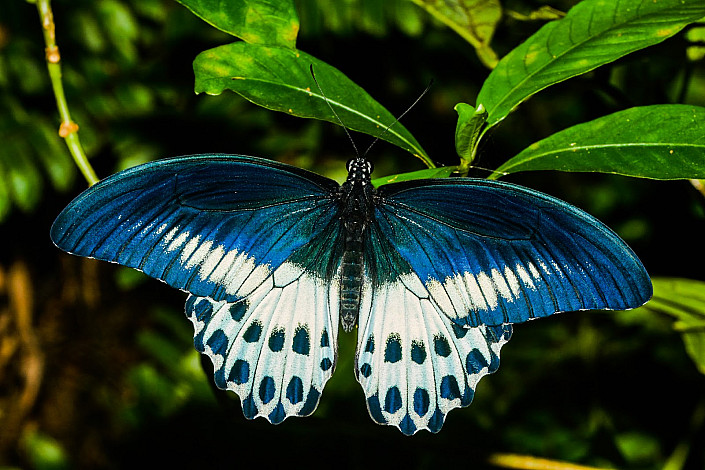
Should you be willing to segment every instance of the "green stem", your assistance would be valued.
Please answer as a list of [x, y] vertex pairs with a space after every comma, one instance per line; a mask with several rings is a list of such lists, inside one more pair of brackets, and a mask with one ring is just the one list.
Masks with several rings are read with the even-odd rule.
[[77, 133], [79, 127], [71, 118], [68, 105], [63, 88], [59, 49], [56, 44], [55, 27], [50, 0], [36, 0], [46, 47], [46, 58], [49, 75], [61, 120], [59, 135], [64, 139], [73, 158], [89, 185], [97, 183], [98, 179], [86, 156]]

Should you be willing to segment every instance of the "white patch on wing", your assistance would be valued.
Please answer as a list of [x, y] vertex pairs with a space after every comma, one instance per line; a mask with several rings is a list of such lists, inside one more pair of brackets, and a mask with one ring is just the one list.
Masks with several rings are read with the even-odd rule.
[[[171, 252], [178, 249], [188, 240], [190, 236], [190, 232], [187, 230], [180, 233], [176, 238], [172, 240], [166, 248], [166, 252]], [[179, 228], [180, 227], [176, 227], [170, 231], [164, 239], [171, 239]]]
[[516, 272], [524, 285], [530, 289], [535, 291], [536, 287], [531, 277], [522, 264], [517, 263], [515, 267]]
[[[504, 303], [513, 303], [523, 295], [520, 279], [528, 288], [536, 289], [534, 282], [524, 267], [517, 263], [515, 272], [507, 265], [503, 272], [496, 268], [492, 268], [487, 272], [481, 272], [476, 275], [470, 272], [459, 273], [446, 277], [443, 283], [435, 279], [430, 279], [425, 283], [426, 291], [420, 291], [416, 289], [408, 289], [421, 299], [429, 298], [438, 309], [443, 312], [452, 320], [460, 319], [462, 323], [471, 317], [471, 324], [482, 323], [481, 319], [485, 312], [497, 311]], [[416, 275], [406, 274], [407, 279], [400, 282], [406, 287], [412, 285], [408, 279]], [[536, 269], [530, 262], [529, 269]]]
[[494, 267], [491, 271], [491, 276], [494, 283], [497, 288], [497, 292], [506, 300], [510, 302], [514, 302], [514, 296], [505, 278], [501, 272]]
[[[165, 231], [168, 226], [168, 224], [166, 223], [164, 223], [158, 227], [155, 231], [155, 235], [159, 235]], [[168, 241], [165, 237], [162, 242], [164, 243], [168, 243], [169, 239]], [[174, 227], [174, 229], [172, 229], [172, 233], [173, 231], [173, 230], [178, 228], [179, 227]], [[172, 234], [171, 236], [173, 237], [173, 233]]]
[[293, 264], [288, 262], [284, 262], [274, 271], [273, 275], [274, 283], [276, 287], [283, 287], [296, 280], [301, 274], [301, 268]]
[[521, 290], [518, 279], [514, 273], [508, 265], [506, 265], [504, 271], [504, 276], [507, 282], [508, 286], [511, 291], [511, 295], [513, 298], [517, 298], [520, 296]]
[[264, 280], [270, 276], [271, 270], [270, 266], [266, 264], [257, 264], [250, 272], [236, 293], [237, 296], [244, 297], [248, 295], [258, 287]]
[[196, 249], [200, 242], [201, 235], [197, 235], [194, 237], [189, 239], [183, 248], [181, 252], [180, 259], [182, 264], [185, 264]]
[[496, 290], [494, 284], [489, 276], [484, 272], [480, 272], [477, 276], [477, 280], [483, 294], [487, 302], [488, 306], [490, 310], [495, 310], [498, 305], [498, 299]]
[[[447, 315], [457, 316], [457, 312], [454, 308], [452, 302], [448, 296], [443, 283], [435, 279], [429, 279], [425, 284], [427, 291], [433, 299], [439, 306], [442, 311], [446, 312]], [[455, 311], [456, 315], [452, 315]]]
[[399, 279], [405, 286], [408, 289], [415, 294], [418, 298], [428, 298], [428, 292], [419, 278], [415, 273], [408, 273], [406, 274], [402, 274]]
[[561, 268], [555, 260], [551, 260], [551, 264], [554, 270], [555, 274], [557, 274], [559, 277], [564, 278], [563, 268]]
[[542, 259], [538, 259], [538, 261], [539, 265], [544, 273], [548, 275], [551, 275], [551, 273], [548, 267], [543, 261]]
[[[239, 253], [235, 248], [227, 252], [223, 251], [222, 257], [217, 262], [212, 271], [210, 272], [209, 277], [212, 282], [222, 285], [228, 285], [229, 283], [228, 278], [233, 275], [232, 266]], [[222, 246], [217, 247], [222, 249]]]
[[190, 240], [182, 253], [182, 262], [183, 262], [186, 251], [193, 251], [192, 255], [188, 257], [185, 265], [183, 266], [187, 269], [193, 268], [195, 266], [203, 266], [204, 260], [208, 255], [213, 244], [213, 240], [207, 240], [198, 245], [194, 252], [190, 247], [191, 242]]
[[444, 284], [445, 290], [452, 304], [455, 311], [459, 313], [470, 311], [470, 303], [465, 286], [463, 277], [459, 272], [450, 277], [446, 277]]
[[485, 311], [488, 310], [488, 306], [484, 296], [480, 287], [474, 275], [470, 272], [466, 272], [464, 276], [464, 281], [466, 288], [471, 300], [471, 303], [475, 310], [481, 310]]
[[533, 263], [534, 262], [529, 261], [528, 263], [529, 271], [534, 280], [540, 280], [541, 278], [541, 274]]
[[211, 250], [205, 255], [201, 264], [201, 268], [199, 272], [199, 276], [203, 279], [210, 278], [213, 282], [213, 274], [220, 264], [224, 260], [224, 256], [225, 252], [223, 245], [219, 245]]

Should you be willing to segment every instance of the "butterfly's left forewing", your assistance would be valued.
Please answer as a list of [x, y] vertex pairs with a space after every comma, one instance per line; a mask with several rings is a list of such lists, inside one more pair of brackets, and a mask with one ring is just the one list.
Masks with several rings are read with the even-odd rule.
[[74, 200], [57, 218], [50, 233], [58, 247], [71, 253], [114, 262], [136, 269], [190, 293], [185, 312], [194, 324], [196, 349], [212, 358], [216, 385], [239, 394], [245, 415], [250, 418], [261, 416], [276, 424], [290, 416], [311, 414], [315, 409], [324, 386], [332, 374], [336, 360], [338, 317], [338, 283], [333, 276], [341, 254], [338, 245], [340, 222], [334, 196], [339, 186], [334, 181], [287, 165], [251, 157], [220, 155], [204, 155], [161, 160], [121, 172], [91, 187]]

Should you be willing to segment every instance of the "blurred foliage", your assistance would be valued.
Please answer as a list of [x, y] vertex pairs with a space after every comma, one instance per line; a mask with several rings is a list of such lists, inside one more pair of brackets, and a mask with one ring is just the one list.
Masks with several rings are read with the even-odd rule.
[[[289, 465], [331, 462], [351, 468], [381, 464], [418, 468], [460, 465], [484, 468], [490, 453], [525, 454], [607, 468], [701, 468], [705, 467], [705, 378], [693, 364], [702, 364], [702, 338], [686, 344], [673, 329], [702, 337], [702, 327], [692, 307], [703, 291], [665, 282], [653, 306], [629, 312], [574, 313], [518, 326], [510, 344], [504, 349], [499, 373], [481, 381], [473, 406], [451, 414], [441, 433], [404, 438], [394, 429], [374, 425], [367, 415], [362, 392], [353, 377], [354, 335], [341, 335], [338, 370], [327, 386], [317, 413], [307, 419], [292, 419], [279, 426], [244, 420], [234, 393], [212, 392], [213, 382], [202, 371], [212, 370], [193, 349], [189, 322], [182, 315], [184, 295], [131, 271], [65, 255], [51, 246], [47, 230], [60, 209], [85, 186], [57, 134], [58, 116], [46, 72], [41, 32], [35, 6], [19, 0], [4, 1], [0, 15], [0, 234], [5, 248], [0, 256], [0, 464], [29, 468], [121, 468], [155, 462], [162, 466]], [[340, 128], [264, 110], [233, 94], [195, 96], [192, 63], [199, 52], [231, 42], [232, 37], [211, 27], [173, 0], [56, 0], [53, 4], [67, 96], [85, 148], [100, 176], [162, 156], [220, 152], [266, 156], [342, 179], [351, 148]], [[432, 91], [403, 120], [436, 163], [456, 166], [456, 102], [473, 102], [489, 72], [467, 41], [409, 0], [297, 0], [300, 29], [296, 46], [336, 67], [397, 115], [434, 79]], [[705, 65], [702, 54], [702, 26], [691, 26], [668, 40], [537, 94], [507, 117], [483, 142], [472, 164], [494, 169], [529, 145], [570, 126], [634, 106], [675, 103], [705, 106]], [[603, 174], [529, 172], [507, 178], [565, 199], [602, 219], [633, 246], [652, 275], [703, 280], [705, 213], [702, 195], [687, 183], [638, 180]], [[490, 46], [501, 57], [531, 35], [546, 21], [538, 0], [506, 0]], [[421, 169], [421, 163], [396, 147], [378, 143], [372, 153], [378, 177]], [[567, 12], [575, 1], [559, 0], [550, 5]], [[489, 172], [475, 167], [476, 177]]]

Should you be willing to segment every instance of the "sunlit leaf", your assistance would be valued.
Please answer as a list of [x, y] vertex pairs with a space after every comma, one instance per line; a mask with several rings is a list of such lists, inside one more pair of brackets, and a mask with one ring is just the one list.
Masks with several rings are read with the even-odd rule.
[[436, 18], [451, 28], [474, 47], [478, 56], [483, 63], [490, 68], [496, 67], [498, 59], [496, 53], [490, 48], [489, 43], [502, 14], [502, 9], [499, 0], [411, 0]]
[[[285, 112], [295, 116], [325, 120], [337, 124], [341, 124], [331, 110], [333, 108], [344, 125], [350, 129], [369, 134], [399, 146], [420, 158], [429, 166], [433, 164], [416, 140], [395, 118], [392, 114], [337, 69], [301, 51], [285, 48], [261, 46], [240, 42], [222, 46], [202, 52], [194, 61], [195, 91], [216, 95], [231, 89], [254, 103], [269, 109]], [[311, 74], [311, 65], [324, 96], [320, 91]]]
[[632, 52], [658, 43], [674, 35], [687, 25], [705, 16], [705, 3], [701, 0], [625, 0], [621, 1], [605, 0], [584, 0], [571, 9], [565, 18], [548, 23], [522, 44], [502, 58], [485, 82], [477, 98], [477, 103], [485, 106], [489, 113], [488, 123], [491, 127], [506, 117], [513, 108], [540, 90], [613, 61]]
[[373, 186], [377, 187], [386, 184], [420, 179], [437, 178], [444, 178], [449, 176], [458, 169], [453, 166], [445, 166], [447, 167], [431, 168], [410, 172], [386, 176], [372, 180]]
[[705, 108], [686, 105], [655, 105], [642, 107], [635, 107], [571, 127], [533, 144], [499, 167], [491, 178], [496, 178], [503, 174], [537, 170], [553, 170], [577, 172], [600, 172], [655, 179], [682, 179], [705, 178]]
[[456, 125], [455, 140], [456, 152], [463, 162], [471, 163], [474, 160], [476, 147], [486, 122], [487, 114], [486, 110], [481, 106], [476, 109], [465, 103], [458, 103], [454, 108], [458, 114], [458, 120]]
[[225, 32], [241, 39], [249, 43], [294, 47], [299, 29], [299, 23], [295, 8], [292, 0], [279, 0], [274, 2], [266, 0], [176, 0], [197, 16], [213, 26]]

